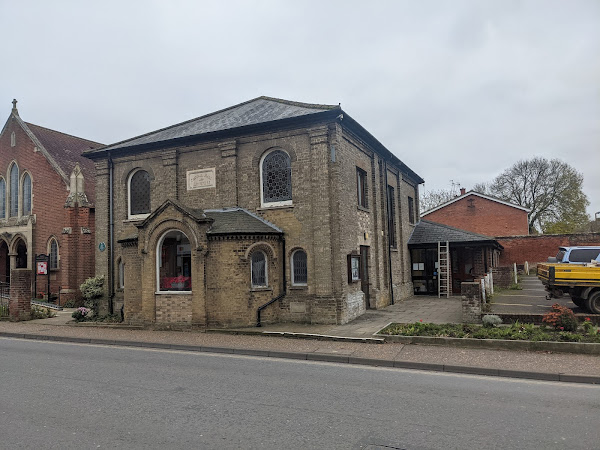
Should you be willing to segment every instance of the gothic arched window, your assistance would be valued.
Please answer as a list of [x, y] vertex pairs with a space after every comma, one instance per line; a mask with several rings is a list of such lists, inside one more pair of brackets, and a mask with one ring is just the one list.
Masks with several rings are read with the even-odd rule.
[[10, 171], [10, 216], [14, 217], [18, 216], [18, 211], [19, 189], [19, 170], [17, 165], [13, 164]]
[[32, 186], [31, 179], [30, 175], [26, 173], [23, 178], [23, 208], [22, 215], [27, 215], [31, 214], [32, 202]]

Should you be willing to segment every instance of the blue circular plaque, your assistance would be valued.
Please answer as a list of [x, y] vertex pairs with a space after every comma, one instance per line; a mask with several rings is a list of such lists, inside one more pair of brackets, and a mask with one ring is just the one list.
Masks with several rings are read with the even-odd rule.
[[98, 247], [101, 252], [105, 251], [106, 247], [106, 244], [103, 242], [101, 242]]

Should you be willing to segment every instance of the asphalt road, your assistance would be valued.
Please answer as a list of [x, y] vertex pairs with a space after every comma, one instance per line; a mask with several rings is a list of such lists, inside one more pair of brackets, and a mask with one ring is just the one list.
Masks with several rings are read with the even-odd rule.
[[424, 372], [236, 356], [0, 339], [0, 448], [79, 448], [255, 448], [268, 449], [325, 448], [483, 449], [490, 448], [599, 448], [600, 386], [429, 373]]

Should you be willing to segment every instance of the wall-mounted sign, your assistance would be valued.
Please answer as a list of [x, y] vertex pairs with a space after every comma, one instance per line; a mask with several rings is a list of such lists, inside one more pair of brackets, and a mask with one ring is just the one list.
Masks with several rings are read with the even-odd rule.
[[37, 274], [40, 275], [47, 275], [48, 271], [47, 273], [48, 263], [46, 262], [37, 262]]
[[215, 168], [209, 168], [207, 169], [202, 169], [187, 171], [187, 190], [193, 190], [211, 188], [216, 188], [216, 183]]
[[101, 252], [104, 252], [106, 248], [106, 244], [103, 242], [101, 242], [98, 247]]

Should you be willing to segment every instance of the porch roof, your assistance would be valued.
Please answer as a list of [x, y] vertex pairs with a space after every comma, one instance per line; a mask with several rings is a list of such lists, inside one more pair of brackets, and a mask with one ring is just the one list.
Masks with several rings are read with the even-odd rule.
[[467, 244], [490, 245], [502, 249], [503, 247], [492, 237], [479, 234], [437, 223], [421, 219], [415, 227], [408, 243], [408, 247], [421, 247], [436, 244], [439, 242], [448, 242], [452, 244]]

